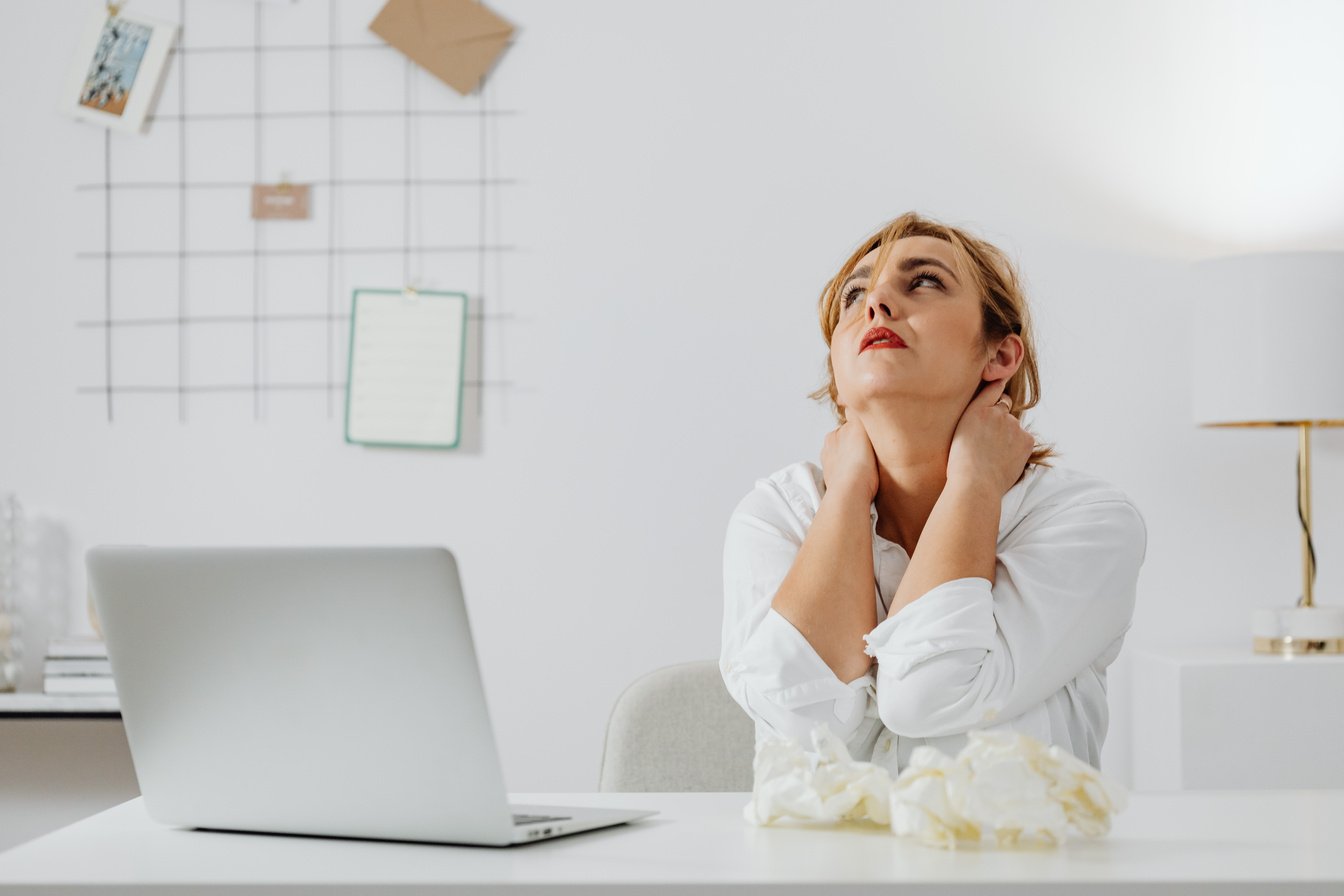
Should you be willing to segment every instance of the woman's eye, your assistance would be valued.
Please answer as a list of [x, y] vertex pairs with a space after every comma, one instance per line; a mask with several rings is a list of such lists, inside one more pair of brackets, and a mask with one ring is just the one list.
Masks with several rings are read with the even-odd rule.
[[[934, 285], [940, 288], [944, 287], [943, 281], [936, 275], [930, 272], [921, 272], [914, 277], [911, 282], [911, 287], [915, 288], [920, 281], [925, 280], [931, 281]], [[842, 299], [842, 310], [847, 309], [855, 299], [859, 293], [866, 291], [864, 287], [856, 286], [845, 293]]]

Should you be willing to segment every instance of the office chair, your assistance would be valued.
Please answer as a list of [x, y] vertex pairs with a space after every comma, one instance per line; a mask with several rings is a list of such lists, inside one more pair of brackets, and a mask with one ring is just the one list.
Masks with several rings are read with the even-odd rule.
[[618, 696], [608, 720], [599, 772], [599, 790], [605, 792], [751, 792], [756, 729], [752, 720], [727, 692], [716, 660], [687, 662], [659, 668], [636, 679]]

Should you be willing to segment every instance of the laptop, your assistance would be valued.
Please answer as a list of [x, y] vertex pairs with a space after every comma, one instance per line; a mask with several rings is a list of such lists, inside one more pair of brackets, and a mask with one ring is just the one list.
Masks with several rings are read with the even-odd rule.
[[657, 811], [509, 804], [454, 555], [443, 547], [159, 547], [99, 545], [85, 554], [91, 591], [105, 641], [133, 762], [147, 814], [158, 823], [187, 828], [496, 846], [516, 845], [632, 822]]

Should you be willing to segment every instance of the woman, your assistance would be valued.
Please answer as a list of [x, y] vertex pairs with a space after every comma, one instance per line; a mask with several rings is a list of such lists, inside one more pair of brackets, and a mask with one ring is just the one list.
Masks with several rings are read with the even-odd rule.
[[927, 743], [955, 757], [971, 729], [1013, 729], [1057, 745], [1097, 768], [1107, 728], [1106, 675], [1131, 624], [1138, 573], [1146, 553], [1146, 522], [1125, 494], [1101, 479], [1044, 463], [1055, 451], [1037, 444], [1019, 419], [1040, 395], [1033, 340], [1023, 292], [1011, 263], [997, 248], [956, 228], [907, 212], [865, 239], [821, 292], [819, 320], [829, 349], [828, 382], [811, 397], [830, 400], [840, 426], [826, 436], [818, 466], [804, 460], [757, 481], [729, 518], [724, 553], [725, 599], [721, 669], [728, 691], [756, 723], [757, 745], [767, 736], [793, 736], [810, 749], [812, 727], [824, 722], [847, 744], [851, 757], [882, 764], [894, 775], [907, 765], [914, 747]]

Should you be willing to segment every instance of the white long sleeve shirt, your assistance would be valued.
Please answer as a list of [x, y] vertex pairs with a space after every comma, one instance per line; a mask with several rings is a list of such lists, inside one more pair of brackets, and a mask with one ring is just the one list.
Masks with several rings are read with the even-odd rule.
[[907, 766], [915, 746], [927, 743], [954, 757], [966, 743], [968, 730], [1012, 729], [1060, 746], [1097, 768], [1108, 724], [1106, 669], [1116, 658], [1132, 621], [1138, 573], [1146, 555], [1147, 524], [1135, 505], [1118, 489], [1098, 478], [1066, 468], [1032, 465], [1003, 498], [997, 539], [995, 580], [968, 576], [937, 585], [890, 616], [886, 613], [910, 560], [903, 547], [876, 534], [876, 506], [871, 513], [877, 627], [863, 636], [865, 652], [877, 660], [868, 673], [850, 682], [841, 681], [796, 628], [770, 605], [819, 508], [824, 486], [821, 467], [800, 461], [759, 480], [733, 511], [727, 526], [724, 555], [725, 599], [720, 667], [728, 691], [755, 722], [757, 746], [767, 737], [787, 734], [809, 749], [811, 727], [823, 720], [847, 745], [851, 757], [881, 764], [894, 776]]

